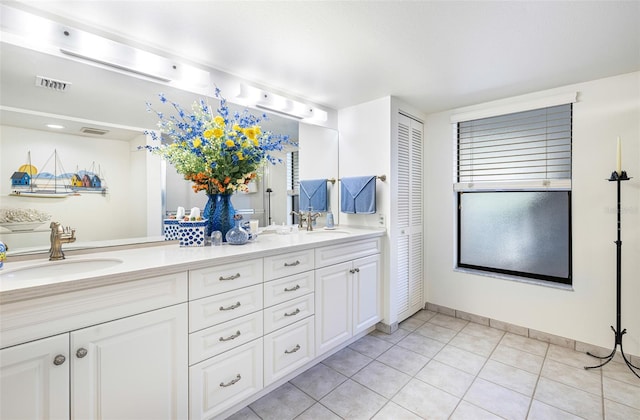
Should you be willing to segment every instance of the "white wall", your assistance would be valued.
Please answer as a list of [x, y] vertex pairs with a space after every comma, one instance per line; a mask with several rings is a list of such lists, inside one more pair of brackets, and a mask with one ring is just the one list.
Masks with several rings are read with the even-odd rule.
[[616, 269], [616, 184], [605, 181], [616, 167], [616, 137], [621, 136], [623, 143], [623, 167], [633, 179], [622, 184], [622, 327], [628, 329], [623, 341], [625, 353], [640, 355], [640, 241], [640, 72], [573, 85], [522, 97], [516, 100], [530, 100], [540, 96], [579, 91], [573, 114], [573, 183], [572, 206], [573, 246], [573, 290], [569, 291], [454, 271], [455, 221], [454, 196], [452, 189], [454, 161], [454, 142], [450, 117], [453, 113], [470, 111], [508, 102], [504, 101], [429, 115], [426, 122], [426, 258], [425, 301], [607, 348], [613, 348], [614, 336], [609, 326], [616, 323], [615, 277]]

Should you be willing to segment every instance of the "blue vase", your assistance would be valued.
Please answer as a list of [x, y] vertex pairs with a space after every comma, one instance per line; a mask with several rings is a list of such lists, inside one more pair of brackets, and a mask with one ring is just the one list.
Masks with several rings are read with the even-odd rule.
[[234, 218], [235, 210], [232, 204], [230, 194], [214, 194], [210, 195], [204, 210], [203, 217], [208, 219], [206, 227], [206, 235], [210, 236], [213, 231], [221, 231], [223, 240], [225, 242], [226, 234], [235, 224]]
[[226, 233], [225, 238], [228, 243], [232, 245], [241, 245], [246, 243], [249, 239], [249, 235], [247, 231], [241, 227], [241, 220], [235, 220], [235, 226]]

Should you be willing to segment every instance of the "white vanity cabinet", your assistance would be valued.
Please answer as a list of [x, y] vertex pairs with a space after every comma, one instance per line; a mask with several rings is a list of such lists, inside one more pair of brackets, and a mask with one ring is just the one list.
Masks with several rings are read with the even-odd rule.
[[0, 350], [2, 384], [0, 399], [2, 419], [27, 418], [84, 419], [119, 418], [186, 418], [188, 411], [188, 373], [185, 366], [187, 358], [186, 334], [187, 330], [187, 309], [185, 303], [145, 313]]
[[70, 390], [69, 381], [70, 372], [69, 367], [69, 337], [67, 333], [0, 350], [0, 419], [69, 419], [69, 394]]
[[335, 348], [357, 334], [376, 324], [381, 318], [381, 263], [380, 252], [381, 242], [378, 238], [369, 240], [324, 247], [316, 249], [316, 264], [322, 267], [316, 269], [315, 277], [316, 339], [316, 355], [320, 355]]
[[263, 389], [263, 258], [245, 260], [189, 271], [189, 340], [190, 344], [189, 371], [190, 419], [211, 418]]
[[315, 253], [313, 249], [264, 258], [265, 271], [264, 294], [265, 298], [264, 321], [265, 330], [264, 345], [264, 376], [265, 386], [270, 384], [312, 361], [315, 356], [315, 323], [314, 319], [315, 309], [314, 277]]

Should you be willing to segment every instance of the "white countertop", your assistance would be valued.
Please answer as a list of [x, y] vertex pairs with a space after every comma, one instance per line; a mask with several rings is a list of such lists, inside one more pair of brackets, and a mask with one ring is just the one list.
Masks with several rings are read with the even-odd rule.
[[[175, 243], [139, 248], [97, 252], [83, 255], [69, 256], [63, 261], [52, 262], [45, 258], [39, 258], [27, 261], [8, 262], [0, 272], [0, 303], [6, 303], [72, 291], [173, 273], [190, 269], [196, 269], [236, 261], [240, 255], [246, 258], [258, 258], [282, 253], [288, 251], [300, 250], [383, 236], [385, 229], [343, 227], [339, 226], [336, 230], [327, 230], [319, 229], [312, 232], [301, 232], [282, 235], [274, 233], [261, 234], [255, 241], [239, 246], [230, 245], [197, 247], [181, 247]], [[98, 268], [85, 271], [78, 269], [95, 263]]]

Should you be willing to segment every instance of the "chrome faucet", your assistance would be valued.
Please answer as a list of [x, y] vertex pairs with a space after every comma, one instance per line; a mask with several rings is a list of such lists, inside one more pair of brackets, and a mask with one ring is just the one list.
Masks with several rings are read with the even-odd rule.
[[63, 228], [59, 222], [51, 222], [50, 227], [51, 231], [50, 238], [50, 256], [49, 260], [52, 261], [65, 259], [64, 253], [62, 249], [62, 244], [75, 242], [75, 230], [68, 227]]
[[304, 229], [306, 224], [306, 231], [313, 231], [313, 222], [322, 214], [318, 212], [312, 214], [312, 209], [309, 209], [307, 213], [299, 212], [300, 213], [293, 211], [289, 214], [298, 216], [299, 220], [299, 229]]

